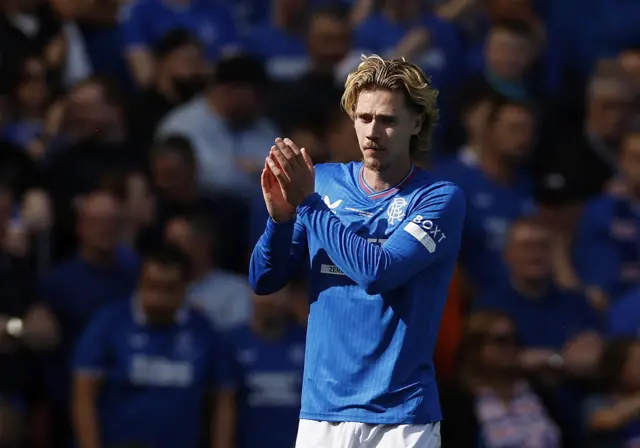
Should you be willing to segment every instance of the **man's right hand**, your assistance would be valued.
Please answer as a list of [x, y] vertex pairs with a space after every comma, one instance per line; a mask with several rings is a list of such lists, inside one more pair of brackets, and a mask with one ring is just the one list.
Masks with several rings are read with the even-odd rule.
[[264, 200], [269, 214], [272, 220], [278, 223], [290, 221], [294, 219], [296, 215], [296, 208], [287, 202], [277, 180], [266, 162], [261, 175], [261, 184]]

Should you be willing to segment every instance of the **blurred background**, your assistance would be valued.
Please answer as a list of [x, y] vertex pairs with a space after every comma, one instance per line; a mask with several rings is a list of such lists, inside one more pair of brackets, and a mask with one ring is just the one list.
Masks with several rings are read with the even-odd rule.
[[452, 283], [435, 356], [445, 419], [442, 426], [444, 448], [639, 447], [640, 437], [640, 1], [631, 0], [1, 0], [0, 17], [0, 447], [157, 448], [291, 448], [297, 428], [308, 307], [304, 274], [275, 296], [253, 297], [246, 281], [250, 251], [263, 231], [266, 217], [258, 179], [274, 137], [286, 136], [308, 149], [316, 162], [350, 162], [361, 157], [351, 122], [338, 106], [344, 81], [364, 53], [407, 58], [423, 67], [440, 93], [440, 121], [430, 154], [416, 163], [458, 183], [468, 195], [467, 220], [457, 273]]

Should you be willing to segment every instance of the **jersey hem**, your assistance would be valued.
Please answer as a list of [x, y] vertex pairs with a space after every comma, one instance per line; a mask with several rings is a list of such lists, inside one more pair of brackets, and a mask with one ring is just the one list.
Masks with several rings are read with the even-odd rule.
[[405, 416], [400, 418], [386, 417], [375, 418], [362, 416], [350, 415], [342, 415], [318, 413], [309, 413], [301, 412], [299, 418], [302, 420], [323, 421], [330, 422], [351, 422], [376, 425], [380, 424], [389, 425], [414, 424], [424, 425], [439, 422], [443, 419], [441, 418], [433, 418], [428, 416], [422, 418], [415, 416]]

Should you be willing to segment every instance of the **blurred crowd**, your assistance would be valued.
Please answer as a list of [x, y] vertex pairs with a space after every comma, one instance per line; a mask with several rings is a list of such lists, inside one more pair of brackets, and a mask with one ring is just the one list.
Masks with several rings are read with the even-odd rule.
[[291, 448], [297, 429], [308, 308], [304, 270], [281, 293], [262, 297], [252, 295], [246, 279], [249, 256], [268, 219], [258, 183], [273, 138], [285, 135], [307, 149], [316, 163], [357, 161], [361, 157], [351, 122], [339, 106], [344, 80], [365, 53], [407, 58], [424, 68], [439, 91], [440, 119], [430, 154], [415, 163], [459, 184], [467, 194], [467, 221], [459, 260], [435, 353], [444, 417], [442, 432], [444, 448], [640, 447], [640, 59], [640, 1], [629, 0], [1, 0], [0, 15], [0, 447], [157, 448]]

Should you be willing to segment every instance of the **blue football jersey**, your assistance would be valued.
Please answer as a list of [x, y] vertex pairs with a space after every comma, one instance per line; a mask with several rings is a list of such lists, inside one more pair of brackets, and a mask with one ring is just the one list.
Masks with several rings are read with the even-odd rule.
[[249, 280], [257, 294], [269, 294], [282, 288], [307, 252], [310, 260], [309, 287], [311, 300], [304, 371], [301, 418], [322, 421], [348, 421], [375, 424], [423, 424], [442, 420], [432, 357], [450, 281], [457, 259], [465, 213], [465, 199], [461, 189], [452, 183], [441, 181], [415, 166], [398, 186], [379, 192], [374, 191], [365, 183], [362, 163], [316, 165], [316, 192], [299, 206], [296, 221], [278, 224], [270, 220], [252, 255]]

